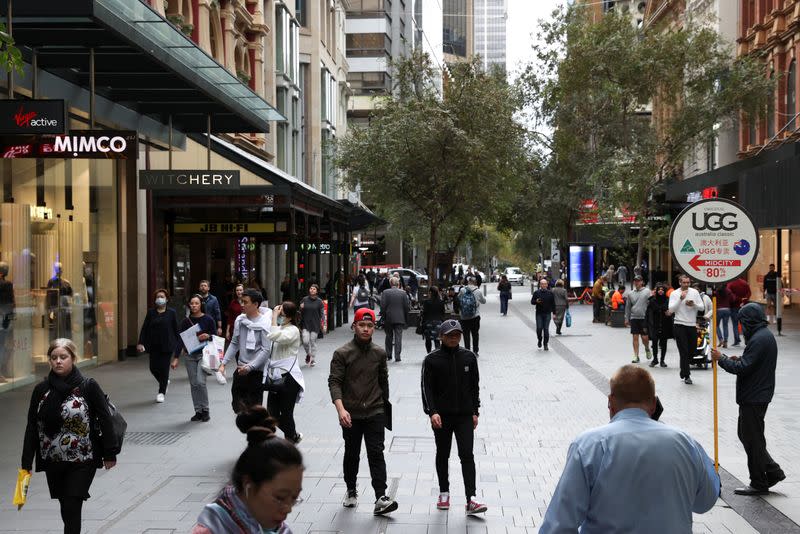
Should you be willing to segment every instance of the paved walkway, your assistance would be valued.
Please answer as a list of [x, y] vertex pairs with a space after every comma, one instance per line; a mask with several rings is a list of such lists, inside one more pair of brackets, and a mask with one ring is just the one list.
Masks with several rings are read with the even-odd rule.
[[[536, 532], [563, 466], [568, 444], [582, 430], [608, 422], [604, 383], [616, 368], [630, 360], [629, 336], [624, 330], [591, 324], [590, 306], [573, 306], [574, 327], [552, 344], [550, 353], [537, 351], [530, 325], [529, 287], [516, 288], [508, 317], [500, 317], [497, 292], [489, 291], [489, 302], [483, 306], [480, 350], [482, 414], [476, 436], [479, 497], [491, 507], [484, 518], [466, 518], [458, 505], [464, 498], [455, 446], [451, 461], [453, 507], [448, 513], [435, 510], [436, 483], [432, 434], [420, 404], [419, 373], [425, 347], [411, 329], [405, 332], [403, 362], [390, 364], [391, 399], [394, 404], [394, 433], [387, 433], [387, 460], [390, 488], [401, 507], [388, 518], [374, 519], [366, 458], [362, 455], [359, 485], [365, 497], [354, 511], [341, 508], [344, 487], [341, 476], [342, 438], [327, 391], [328, 364], [332, 350], [350, 338], [350, 330], [342, 327], [321, 341], [318, 366], [304, 369], [308, 393], [295, 412], [299, 430], [306, 435], [300, 447], [305, 457], [304, 500], [288, 518], [294, 533], [503, 533]], [[166, 404], [154, 404], [155, 384], [148, 372], [146, 359], [138, 358], [90, 371], [109, 392], [129, 422], [129, 435], [117, 468], [97, 474], [85, 512], [84, 533], [187, 533], [201, 508], [222, 486], [245, 442], [235, 427], [229, 405], [229, 387], [209, 382], [212, 422], [205, 424], [187, 421], [192, 412], [185, 370], [174, 372]], [[796, 409], [800, 388], [793, 379], [800, 365], [800, 336], [790, 335], [780, 339], [778, 393], [767, 417], [767, 438], [773, 455], [789, 476], [766, 501], [755, 499], [741, 503], [720, 501], [710, 513], [695, 518], [694, 532], [730, 533], [767, 532], [800, 532], [800, 485], [791, 460], [800, 441], [800, 426]], [[0, 494], [0, 532], [56, 533], [61, 531], [57, 502], [49, 500], [43, 475], [35, 474], [28, 505], [18, 513], [11, 503], [30, 388], [2, 395], [6, 415], [0, 422], [0, 480], [6, 481], [7, 490]], [[665, 406], [664, 421], [689, 430], [712, 452], [711, 371], [693, 371], [694, 386], [679, 383], [675, 347], [670, 344], [667, 369], [654, 369], [658, 392]], [[720, 374], [720, 459], [722, 467], [739, 480], [747, 480], [745, 457], [737, 440], [733, 377]], [[383, 344], [383, 333], [377, 333], [376, 342]], [[726, 479], [726, 490], [735, 483]]]

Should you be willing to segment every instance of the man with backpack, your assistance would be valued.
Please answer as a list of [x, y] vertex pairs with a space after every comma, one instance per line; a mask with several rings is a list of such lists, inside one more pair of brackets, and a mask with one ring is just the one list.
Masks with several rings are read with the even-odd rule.
[[400, 288], [400, 278], [393, 276], [390, 280], [390, 288], [381, 294], [381, 315], [384, 322], [385, 340], [385, 346], [387, 357], [390, 361], [392, 353], [392, 347], [394, 346], [395, 362], [401, 362], [402, 339], [403, 331], [406, 324], [406, 318], [410, 310], [410, 303], [409, 298], [406, 292]]
[[467, 350], [472, 350], [478, 357], [479, 345], [480, 313], [479, 305], [487, 301], [477, 286], [475, 278], [471, 275], [467, 281], [467, 286], [462, 287], [458, 295], [459, 308], [461, 323], [464, 335], [464, 345]]

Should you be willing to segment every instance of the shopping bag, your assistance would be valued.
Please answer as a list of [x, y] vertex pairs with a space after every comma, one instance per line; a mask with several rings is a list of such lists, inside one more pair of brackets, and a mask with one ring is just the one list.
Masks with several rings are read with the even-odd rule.
[[26, 502], [28, 492], [31, 478], [31, 472], [24, 469], [19, 469], [13, 500], [13, 504], [17, 505], [18, 511], [22, 508]]
[[214, 343], [209, 343], [202, 348], [202, 357], [200, 362], [201, 368], [208, 375], [214, 374], [219, 369], [220, 361], [218, 351]]
[[567, 310], [565, 316], [566, 327], [568, 327], [568, 328], [572, 326], [572, 319], [569, 310]]

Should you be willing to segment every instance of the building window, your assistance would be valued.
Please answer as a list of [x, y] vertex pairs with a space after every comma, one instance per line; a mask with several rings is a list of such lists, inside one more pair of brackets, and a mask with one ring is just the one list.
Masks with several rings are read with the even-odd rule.
[[716, 152], [716, 137], [711, 137], [708, 141], [706, 145], [706, 172], [711, 171], [717, 167]]
[[301, 26], [306, 27], [307, 25], [306, 18], [307, 20], [307, 13], [306, 0], [296, 0], [295, 7], [295, 15], [298, 22]]
[[356, 34], [347, 34], [346, 39], [346, 53], [348, 57], [383, 57], [388, 55], [391, 50], [391, 40], [388, 35], [381, 33], [358, 33]]
[[757, 138], [758, 134], [757, 129], [757, 119], [754, 117], [750, 117], [749, 122], [749, 135], [748, 140], [749, 138], [748, 144], [753, 146], [757, 145]]
[[796, 60], [792, 60], [787, 75], [787, 87], [786, 94], [787, 101], [786, 112], [790, 121], [789, 130], [795, 130], [796, 119], [795, 115], [798, 113], [797, 106], [796, 77]]
[[443, 52], [462, 57], [466, 57], [467, 53], [467, 0], [443, 0]]

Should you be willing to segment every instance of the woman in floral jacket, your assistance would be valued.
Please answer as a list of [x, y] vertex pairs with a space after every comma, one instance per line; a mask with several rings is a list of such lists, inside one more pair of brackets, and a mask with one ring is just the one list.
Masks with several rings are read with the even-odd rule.
[[[89, 497], [89, 489], [98, 468], [110, 469], [115, 466], [118, 450], [114, 450], [111, 416], [104, 393], [96, 381], [84, 377], [76, 367], [77, 349], [72, 340], [60, 338], [52, 342], [47, 353], [51, 370], [46, 379], [35, 387], [30, 402], [21, 463], [22, 468], [31, 471], [35, 457], [37, 471], [45, 471], [51, 498], [59, 500], [65, 534], [80, 534], [82, 505]], [[101, 440], [100, 431], [105, 438]]]

